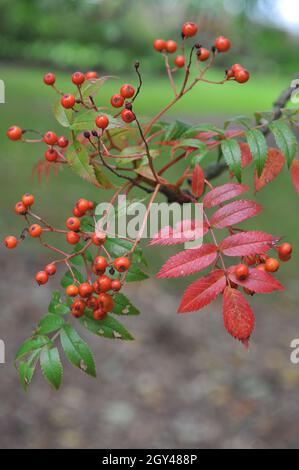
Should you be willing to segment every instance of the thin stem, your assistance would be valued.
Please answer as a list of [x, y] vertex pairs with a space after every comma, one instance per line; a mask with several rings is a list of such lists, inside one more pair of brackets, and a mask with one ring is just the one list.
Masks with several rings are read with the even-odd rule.
[[167, 53], [165, 53], [163, 54], [166, 68], [167, 72], [171, 87], [172, 87], [175, 96], [176, 98], [178, 94], [176, 88], [172, 74], [171, 67], [170, 69], [169, 61]]

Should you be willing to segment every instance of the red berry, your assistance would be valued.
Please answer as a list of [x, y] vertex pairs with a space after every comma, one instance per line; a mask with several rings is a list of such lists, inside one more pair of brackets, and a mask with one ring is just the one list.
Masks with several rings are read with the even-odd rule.
[[109, 124], [109, 120], [107, 116], [105, 115], [98, 115], [96, 118], [95, 123], [97, 127], [101, 129], [105, 129], [107, 128]]
[[123, 109], [121, 113], [121, 117], [124, 122], [126, 123], [130, 123], [134, 121], [135, 120], [135, 116], [133, 112], [131, 110], [127, 109]]
[[24, 215], [27, 211], [27, 208], [22, 201], [18, 202], [17, 202], [15, 206], [15, 210], [16, 214], [20, 215]]
[[86, 79], [90, 80], [93, 79], [97, 79], [98, 77], [98, 75], [96, 71], [87, 71], [85, 75]]
[[198, 30], [198, 26], [196, 23], [192, 22], [187, 22], [183, 24], [182, 29], [182, 35], [185, 37], [192, 37], [196, 34]]
[[38, 224], [34, 224], [30, 226], [28, 230], [29, 234], [32, 238], [36, 238], [41, 236], [43, 230], [41, 226]]
[[265, 271], [264, 272], [266, 271], [266, 267], [264, 263], [263, 263], [259, 265], [255, 268], [261, 271]]
[[172, 40], [168, 40], [166, 43], [166, 49], [168, 53], [174, 53], [177, 49], [177, 44], [176, 42]]
[[183, 55], [180, 55], [176, 57], [174, 61], [175, 65], [180, 68], [184, 67], [185, 63], [185, 59]]
[[245, 69], [240, 69], [235, 72], [234, 71], [235, 78], [237, 82], [242, 84], [247, 82], [250, 78], [250, 73]]
[[82, 72], [78, 71], [72, 75], [72, 82], [76, 85], [82, 85], [85, 80], [85, 76]]
[[49, 148], [45, 153], [44, 155], [46, 160], [49, 162], [55, 162], [58, 158], [58, 152], [53, 148]]
[[39, 271], [36, 275], [35, 277], [36, 281], [39, 285], [43, 285], [47, 283], [49, 278], [47, 273], [44, 271]]
[[46, 144], [51, 145], [51, 146], [56, 144], [58, 139], [57, 135], [53, 132], [51, 131], [49, 131], [45, 134], [44, 135], [43, 140]]
[[231, 68], [231, 70], [235, 73], [240, 70], [244, 70], [244, 67], [242, 65], [238, 64], [234, 64]]
[[80, 239], [80, 237], [77, 232], [71, 231], [66, 234], [66, 239], [69, 244], [74, 245], [78, 243]]
[[100, 292], [106, 292], [110, 290], [111, 288], [112, 281], [111, 280], [108, 276], [104, 275], [102, 275], [97, 279], [97, 283], [99, 291]]
[[86, 303], [84, 300], [80, 299], [76, 300], [75, 301], [71, 306], [71, 313], [74, 317], [79, 318], [83, 316], [86, 307]]
[[121, 280], [115, 279], [113, 281], [112, 279], [111, 285], [111, 289], [116, 292], [121, 290], [122, 286], [121, 282], [119, 281]]
[[68, 287], [67, 285], [66, 291], [66, 295], [72, 297], [76, 297], [78, 295], [79, 291], [78, 287], [75, 285], [69, 285]]
[[99, 309], [94, 310], [93, 315], [94, 319], [97, 320], [101, 320], [105, 319], [107, 315], [106, 311], [102, 308], [97, 308]]
[[63, 148], [67, 147], [69, 143], [68, 139], [64, 136], [60, 136], [62, 137], [59, 137], [57, 143], [59, 147]]
[[97, 309], [98, 307], [98, 301], [96, 297], [92, 296], [88, 298], [86, 302], [88, 308], [89, 308], [93, 310]]
[[50, 276], [52, 276], [56, 274], [57, 270], [56, 265], [54, 264], [48, 264], [45, 268], [45, 272]]
[[84, 298], [88, 297], [89, 296], [93, 293], [93, 289], [94, 290], [92, 285], [86, 282], [87, 283], [84, 283], [80, 284], [79, 289], [79, 295]]
[[56, 78], [55, 74], [50, 72], [50, 73], [45, 74], [43, 78], [44, 83], [47, 85], [53, 85], [55, 83], [56, 79]]
[[135, 94], [135, 90], [133, 86], [129, 84], [124, 84], [120, 89], [120, 93], [123, 98], [132, 98]]
[[266, 271], [273, 273], [278, 271], [280, 267], [280, 265], [279, 261], [273, 258], [270, 258], [266, 260], [265, 265]]
[[78, 231], [80, 228], [81, 223], [79, 219], [80, 218], [75, 217], [71, 217], [67, 219], [66, 224], [67, 228], [70, 230], [74, 231]]
[[241, 264], [235, 268], [235, 274], [238, 279], [242, 281], [246, 279], [249, 275], [249, 270], [247, 265]]
[[233, 68], [229, 69], [226, 72], [226, 78], [229, 80], [235, 78], [235, 74], [233, 70], [231, 69]]
[[198, 59], [199, 60], [203, 62], [209, 59], [210, 55], [210, 51], [208, 49], [204, 48], [200, 48], [197, 55]]
[[89, 201], [86, 199], [82, 198], [77, 201], [76, 206], [79, 211], [84, 214], [88, 209], [89, 211]]
[[8, 236], [4, 239], [4, 243], [6, 247], [6, 248], [10, 249], [14, 249], [18, 244], [18, 239], [14, 236]]
[[124, 97], [119, 94], [115, 94], [111, 97], [110, 101], [111, 105], [116, 108], [119, 108], [123, 106], [124, 102]]
[[91, 238], [94, 245], [99, 246], [103, 245], [105, 243], [106, 239], [106, 235], [104, 233], [100, 234], [98, 233], [94, 233]]
[[96, 272], [96, 274], [105, 272], [106, 269], [108, 265], [106, 258], [102, 256], [97, 256], [94, 260], [93, 266]]
[[76, 102], [74, 95], [70, 94], [64, 94], [61, 99], [61, 104], [64, 108], [68, 109], [72, 108], [75, 104], [75, 100]]
[[223, 36], [219, 36], [215, 41], [214, 44], [218, 52], [227, 52], [231, 47], [231, 41]]
[[165, 41], [162, 39], [155, 39], [153, 43], [153, 46], [156, 51], [160, 52], [166, 49], [166, 41]]
[[23, 132], [21, 128], [17, 126], [12, 126], [8, 129], [7, 134], [8, 138], [11, 140], [16, 141], [21, 139], [22, 135]]
[[88, 207], [89, 205], [88, 210], [93, 210], [94, 208], [94, 203], [92, 201], [88, 201]]
[[32, 194], [28, 193], [27, 193], [22, 196], [22, 201], [25, 206], [28, 207], [32, 206], [34, 203], [34, 196]]
[[99, 307], [101, 307], [107, 312], [111, 311], [114, 305], [113, 299], [112, 298], [109, 294], [105, 293], [100, 293], [98, 299]]
[[75, 206], [72, 211], [74, 216], [76, 217], [80, 217], [84, 216], [84, 212], [80, 212], [77, 206]]
[[130, 261], [128, 258], [124, 257], [120, 257], [114, 260], [114, 265], [115, 269], [119, 272], [124, 272], [128, 270], [130, 266]]
[[278, 249], [279, 258], [283, 261], [287, 261], [290, 259], [293, 249], [292, 245], [289, 243], [283, 243]]

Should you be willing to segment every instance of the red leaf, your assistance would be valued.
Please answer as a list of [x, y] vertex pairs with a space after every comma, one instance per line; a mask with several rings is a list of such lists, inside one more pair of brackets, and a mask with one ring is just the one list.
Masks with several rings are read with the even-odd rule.
[[285, 158], [281, 151], [275, 148], [269, 148], [266, 163], [260, 178], [258, 176], [256, 170], [254, 177], [255, 191], [258, 192], [268, 184], [274, 180], [281, 172], [284, 166], [285, 162]]
[[279, 240], [270, 235], [263, 232], [251, 231], [253, 232], [243, 232], [229, 236], [221, 242], [219, 248], [225, 255], [230, 256], [249, 256], [255, 254], [261, 254], [271, 249], [274, 243]]
[[205, 185], [205, 177], [204, 172], [200, 165], [196, 164], [193, 174], [192, 179], [192, 193], [195, 198], [199, 198], [203, 194]]
[[191, 242], [195, 240], [200, 238], [208, 233], [209, 228], [206, 222], [201, 223], [200, 221], [190, 220], [186, 220], [177, 224], [174, 229], [169, 226], [165, 227], [158, 232], [149, 243], [150, 246], [154, 246], [158, 245], [163, 246], [168, 246], [181, 244]]
[[249, 145], [248, 144], [244, 142], [240, 142], [239, 144], [241, 151], [241, 162], [242, 168], [249, 166], [252, 161], [252, 156]]
[[294, 160], [291, 167], [291, 176], [293, 185], [298, 195], [299, 195], [299, 160]]
[[175, 278], [187, 276], [200, 271], [211, 265], [217, 258], [217, 246], [210, 244], [206, 244], [208, 245], [204, 245], [198, 249], [192, 249], [186, 250], [178, 254], [171, 257], [164, 265], [159, 272], [156, 277], [159, 278]]
[[196, 281], [188, 287], [184, 294], [181, 304], [178, 310], [179, 313], [193, 312], [201, 309], [210, 303], [217, 298], [224, 289], [226, 285], [226, 279], [225, 274], [223, 270], [216, 270], [211, 273], [207, 276], [200, 279]]
[[249, 190], [249, 187], [245, 185], [236, 183], [228, 183], [218, 187], [210, 191], [204, 198], [203, 203], [205, 207], [210, 208], [214, 207], [223, 203], [224, 202], [234, 198]]
[[281, 291], [285, 289], [274, 277], [267, 272], [259, 270], [255, 268], [250, 269], [250, 274], [247, 279], [242, 281], [237, 278], [234, 272], [236, 266], [229, 268], [229, 277], [231, 281], [256, 293], [261, 294], [265, 294], [270, 293], [274, 291]]
[[221, 208], [216, 212], [215, 212], [210, 221], [211, 225], [216, 228], [220, 229], [234, 225], [257, 215], [262, 211], [262, 206], [253, 201], [247, 200], [239, 200], [225, 206]]
[[223, 296], [223, 315], [224, 325], [227, 331], [235, 338], [243, 342], [247, 343], [254, 329], [255, 319], [252, 309], [242, 293], [235, 289], [226, 286]]

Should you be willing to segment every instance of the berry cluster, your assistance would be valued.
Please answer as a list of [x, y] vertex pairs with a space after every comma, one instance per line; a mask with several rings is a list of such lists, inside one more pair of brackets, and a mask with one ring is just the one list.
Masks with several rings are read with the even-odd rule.
[[[213, 60], [216, 53], [224, 53], [229, 51], [232, 45], [230, 40], [224, 36], [220, 36], [215, 39], [214, 43], [209, 49], [202, 46], [201, 44], [197, 43], [193, 46], [197, 49], [196, 53], [198, 61], [203, 62], [207, 61], [212, 56]], [[193, 22], [187, 22], [183, 24], [181, 32], [183, 40], [182, 49], [182, 54], [176, 56], [174, 60], [174, 65], [178, 68], [188, 68], [185, 57], [184, 50], [184, 41], [196, 35], [199, 29], [198, 25]], [[249, 80], [250, 76], [249, 72], [239, 64], [234, 64], [226, 73], [226, 80], [234, 80], [241, 84], [245, 83]], [[153, 46], [156, 51], [165, 54], [172, 54], [177, 51], [178, 46], [176, 42], [172, 40], [154, 39]]]
[[[113, 307], [113, 293], [119, 292], [122, 288], [126, 274], [130, 266], [130, 259], [124, 255], [113, 260], [104, 246], [107, 236], [102, 232], [87, 232], [81, 229], [81, 218], [85, 216], [94, 217], [94, 206], [93, 202], [83, 198], [79, 199], [73, 209], [73, 215], [66, 220], [66, 230], [56, 229], [30, 210], [35, 201], [33, 194], [25, 193], [20, 201], [15, 204], [15, 213], [24, 216], [29, 226], [24, 228], [19, 239], [11, 235], [4, 238], [4, 245], [9, 249], [15, 249], [19, 242], [25, 239], [26, 235], [39, 240], [42, 245], [64, 256], [64, 258], [54, 261], [45, 266], [43, 270], [36, 273], [35, 280], [39, 286], [46, 284], [51, 276], [56, 275], [58, 263], [63, 263], [67, 265], [74, 281], [66, 287], [66, 295], [70, 297], [77, 297], [71, 305], [70, 310], [72, 316], [81, 317], [84, 313], [86, 308], [92, 309], [95, 320], [105, 319], [106, 315]], [[67, 243], [71, 245], [77, 245], [82, 242], [86, 244], [78, 251], [68, 254], [55, 247], [44, 242], [42, 236], [48, 232], [53, 232], [65, 235]], [[86, 282], [79, 282], [69, 264], [73, 257], [81, 254], [84, 260], [86, 269]], [[90, 270], [85, 255], [90, 246], [95, 246], [96, 254], [92, 260]], [[29, 223], [29, 217], [38, 220], [39, 223]], [[104, 251], [106, 256], [100, 255], [99, 251]], [[92, 281], [92, 275], [96, 277]]]

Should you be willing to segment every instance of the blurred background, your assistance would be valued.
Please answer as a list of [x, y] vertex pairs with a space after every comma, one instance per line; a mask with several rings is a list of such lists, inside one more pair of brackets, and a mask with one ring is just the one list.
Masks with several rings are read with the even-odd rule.
[[[299, 367], [290, 363], [290, 341], [299, 336], [298, 305], [298, 255], [277, 275], [287, 287], [286, 293], [251, 299], [258, 321], [249, 352], [231, 339], [223, 329], [220, 304], [216, 303], [201, 313], [180, 318], [175, 313], [186, 282], [156, 282], [152, 279], [141, 286], [128, 286], [127, 294], [143, 313], [140, 317], [124, 319], [124, 323], [137, 339], [133, 343], [110, 342], [81, 332], [93, 349], [98, 367], [98, 378], [94, 380], [65, 364], [64, 384], [60, 392], [53, 392], [38, 373], [27, 394], [21, 390], [13, 364], [14, 355], [20, 343], [29, 336], [39, 317], [45, 313], [54, 283], [39, 289], [35, 286], [34, 273], [50, 260], [48, 253], [29, 239], [12, 254], [1, 248], [1, 297], [0, 338], [6, 342], [6, 364], [0, 366], [0, 448], [78, 448], [82, 447], [115, 448], [203, 448], [279, 448], [299, 447]], [[96, 69], [99, 73], [115, 76], [102, 90], [103, 101], [119, 88], [118, 76], [122, 82], [134, 81], [133, 62], [140, 59], [144, 82], [144, 88], [137, 105], [142, 116], [151, 116], [170, 100], [171, 94], [159, 55], [152, 51], [152, 40], [157, 37], [179, 39], [181, 23], [192, 19], [200, 24], [200, 42], [209, 47], [217, 35], [224, 34], [233, 40], [232, 52], [222, 55], [212, 76], [221, 78], [229, 65], [239, 61], [251, 71], [253, 77], [245, 88], [231, 82], [224, 87], [200, 86], [169, 113], [168, 120], [179, 119], [190, 123], [213, 122], [220, 124], [229, 116], [270, 110], [275, 100], [298, 73], [299, 4], [290, 0], [91, 0], [0, 0], [0, 77], [5, 83], [6, 101], [1, 107], [1, 193], [0, 234], [21, 233], [22, 222], [11, 209], [23, 193], [29, 191], [37, 197], [36, 209], [55, 225], [63, 225], [77, 197], [107, 199], [107, 192], [96, 190], [66, 170], [40, 183], [32, 174], [33, 167], [42, 157], [44, 149], [38, 145], [12, 144], [5, 136], [6, 129], [13, 124], [42, 131], [52, 129], [62, 133], [52, 114], [52, 106], [57, 97], [42, 82], [43, 74], [51, 70], [57, 74], [59, 87], [71, 92], [70, 73], [76, 70]], [[296, 248], [299, 244], [298, 201], [286, 169], [273, 184], [256, 196], [265, 206], [265, 213], [254, 221], [254, 228], [285, 236]], [[152, 276], [161, 264], [174, 250], [150, 251], [151, 266], [149, 270]], [[253, 179], [249, 170], [244, 182]]]

